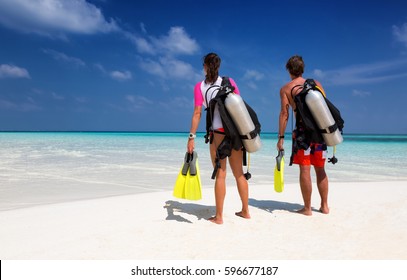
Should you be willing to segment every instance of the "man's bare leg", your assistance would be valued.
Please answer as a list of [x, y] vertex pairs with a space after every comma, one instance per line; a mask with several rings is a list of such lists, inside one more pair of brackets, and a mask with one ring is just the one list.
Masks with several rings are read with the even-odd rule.
[[301, 209], [296, 212], [302, 214], [309, 216], [313, 215], [312, 214], [311, 204], [312, 184], [310, 170], [310, 166], [308, 165], [300, 165], [300, 183], [301, 191], [304, 203], [304, 208]]
[[321, 199], [321, 204], [320, 211], [324, 214], [329, 214], [328, 199], [328, 178], [325, 171], [324, 167], [315, 167], [315, 170], [317, 179], [317, 183], [319, 192]]

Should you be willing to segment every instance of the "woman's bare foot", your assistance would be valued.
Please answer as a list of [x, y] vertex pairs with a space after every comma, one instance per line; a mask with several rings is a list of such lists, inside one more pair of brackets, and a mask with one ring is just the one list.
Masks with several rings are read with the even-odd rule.
[[209, 221], [216, 224], [223, 224], [223, 219], [219, 218], [218, 218], [215, 216], [208, 219], [208, 221]]
[[303, 208], [301, 209], [296, 211], [297, 213], [302, 214], [307, 216], [311, 216], [312, 214], [312, 210], [308, 210], [308, 209]]
[[249, 213], [245, 211], [239, 211], [241, 212], [236, 212], [235, 215], [246, 219], [250, 219], [251, 217]]

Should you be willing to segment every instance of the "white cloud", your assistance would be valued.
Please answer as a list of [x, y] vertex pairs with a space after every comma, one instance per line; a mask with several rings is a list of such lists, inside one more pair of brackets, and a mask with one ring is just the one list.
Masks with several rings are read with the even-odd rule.
[[111, 18], [108, 22], [99, 8], [94, 5], [83, 0], [2, 0], [0, 3], [0, 23], [10, 28], [24, 32], [41, 34], [42, 35], [52, 35], [64, 33], [74, 33], [85, 34], [104, 33], [121, 30]]
[[407, 48], [407, 23], [404, 23], [401, 27], [395, 26], [392, 27], [393, 33], [393, 35], [397, 41], [404, 43], [406, 46]]
[[131, 103], [137, 103], [148, 104], [152, 104], [155, 103], [151, 100], [142, 96], [134, 95], [127, 95], [125, 99]]
[[175, 110], [173, 109], [176, 108], [180, 110], [185, 110], [183, 109], [190, 110], [193, 106], [193, 102], [191, 99], [184, 96], [180, 97], [175, 96], [169, 100], [166, 100], [166, 102], [159, 102], [159, 106], [165, 109], [171, 110]]
[[171, 58], [162, 58], [161, 57], [160, 62], [169, 77], [178, 78], [184, 78], [188, 79], [188, 75], [189, 77], [194, 71], [193, 66], [183, 61]]
[[243, 78], [243, 80], [245, 80], [248, 87], [252, 89], [257, 90], [258, 88], [256, 83], [254, 82], [264, 79], [264, 77], [265, 75], [256, 70], [247, 70], [244, 75]]
[[[123, 32], [127, 38], [133, 42], [137, 50], [141, 55], [139, 63], [140, 68], [149, 73], [164, 79], [179, 78], [184, 78], [188, 79], [192, 76], [194, 80], [198, 76], [190, 63], [175, 58], [180, 55], [192, 55], [198, 52], [200, 48], [197, 42], [187, 33], [183, 27], [171, 27], [166, 35], [156, 37], [148, 35], [143, 22], [140, 26], [143, 34], [143, 36], [137, 35], [127, 32]], [[149, 54], [149, 58], [145, 56]]]
[[1, 65], [0, 66], [0, 78], [30, 78], [30, 76], [27, 70], [26, 69], [15, 66], [13, 65], [3, 64]]
[[315, 69], [313, 72], [314, 76], [318, 79], [324, 78], [325, 76], [324, 72], [323, 71], [319, 69]]
[[245, 74], [244, 75], [243, 79], [246, 80], [253, 80], [258, 81], [263, 79], [264, 78], [264, 74], [259, 72], [255, 70], [247, 70]]
[[67, 62], [73, 64], [77, 66], [81, 66], [82, 67], [86, 66], [85, 62], [84, 62], [80, 59], [79, 58], [71, 57], [65, 54], [54, 50], [48, 49], [43, 49], [43, 52], [51, 56], [56, 60], [58, 61]]
[[185, 31], [183, 27], [171, 27], [167, 35], [159, 38], [151, 38], [151, 40], [157, 49], [162, 51], [166, 51], [172, 54], [186, 54], [190, 55], [195, 53], [199, 48], [199, 47], [195, 40], [190, 37]]
[[147, 60], [142, 60], [139, 64], [140, 67], [147, 72], [153, 75], [155, 75], [164, 78], [166, 77], [166, 72], [163, 66], [159, 62], [151, 60], [152, 59], [145, 59]]
[[146, 31], [145, 24], [144, 23], [140, 23], [140, 27], [141, 29], [144, 34], [147, 34], [147, 29]]
[[131, 80], [132, 78], [132, 73], [129, 71], [120, 71], [116, 70], [112, 71], [107, 71], [104, 66], [99, 63], [97, 63], [93, 66], [97, 69], [102, 73], [109, 76], [113, 79], [117, 80], [118, 81], [122, 81]]
[[76, 97], [75, 100], [76, 102], [81, 103], [86, 103], [87, 102], [87, 98], [85, 97]]
[[124, 81], [132, 79], [132, 75], [131, 72], [127, 71], [112, 71], [110, 74], [111, 78], [112, 78], [119, 81]]
[[58, 93], [52, 92], [51, 94], [53, 99], [58, 100], [65, 100], [65, 97], [61, 95], [56, 94]]
[[371, 92], [364, 91], [358, 90], [353, 90], [352, 93], [353, 96], [362, 97], [367, 97], [371, 95]]
[[190, 64], [180, 60], [169, 57], [160, 57], [157, 61], [149, 59], [145, 59], [140, 61], [139, 65], [142, 69], [151, 74], [166, 79], [173, 79], [171, 78], [180, 79], [192, 80], [196, 79], [195, 71]]
[[106, 73], [106, 71], [104, 67], [104, 66], [99, 63], [95, 63], [94, 66], [94, 67], [103, 73]]
[[7, 100], [4, 100], [0, 99], [0, 108], [6, 110], [12, 110], [26, 112], [35, 111], [39, 111], [43, 109], [38, 105], [35, 102], [32, 98], [27, 98], [27, 100], [22, 102], [23, 103], [14, 103]]
[[259, 89], [258, 88], [257, 84], [251, 81], [247, 83], [247, 86], [252, 89], [255, 90]]
[[386, 61], [373, 63], [360, 65], [353, 65], [344, 68], [333, 70], [320, 70], [318, 69], [313, 71], [317, 78], [321, 79], [323, 83], [338, 85], [344, 85], [367, 84], [393, 80], [407, 77], [407, 59], [398, 59], [400, 60]]
[[137, 95], [127, 95], [125, 98], [128, 102], [130, 106], [129, 109], [131, 111], [135, 111], [135, 110], [144, 108], [147, 105], [151, 105], [155, 103], [151, 100], [145, 97]]
[[133, 42], [135, 44], [138, 51], [138, 52], [143, 53], [154, 55], [156, 52], [156, 51], [153, 45], [150, 43], [144, 38], [133, 36], [128, 36]]
[[167, 35], [161, 36], [159, 37], [149, 36], [146, 34], [147, 32], [143, 25], [141, 25], [143, 33], [147, 36], [143, 37], [126, 32], [125, 34], [135, 45], [139, 53], [154, 55], [159, 54], [167, 56], [182, 55], [190, 55], [194, 54], [199, 51], [199, 47], [198, 43], [188, 35], [183, 27], [171, 27]]

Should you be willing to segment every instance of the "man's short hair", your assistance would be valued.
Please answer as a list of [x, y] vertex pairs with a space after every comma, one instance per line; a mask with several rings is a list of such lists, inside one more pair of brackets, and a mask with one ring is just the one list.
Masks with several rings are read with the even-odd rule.
[[303, 60], [301, 56], [297, 55], [293, 55], [288, 61], [286, 65], [286, 68], [290, 74], [296, 77], [297, 77], [301, 76], [304, 72], [305, 65]]

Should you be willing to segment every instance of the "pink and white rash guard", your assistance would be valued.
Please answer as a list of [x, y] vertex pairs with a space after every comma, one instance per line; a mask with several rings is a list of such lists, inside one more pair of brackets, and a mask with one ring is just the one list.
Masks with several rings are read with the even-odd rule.
[[[222, 77], [218, 77], [216, 82], [213, 84], [206, 84], [205, 81], [198, 82], [195, 86], [194, 91], [194, 102], [195, 106], [203, 106], [207, 107], [211, 99], [215, 97], [222, 82]], [[219, 112], [217, 105], [215, 107], [213, 120], [212, 125], [212, 129], [217, 130], [223, 127], [222, 124]], [[231, 85], [235, 88], [234, 92], [240, 95], [240, 92], [235, 82], [232, 78], [229, 78]]]

